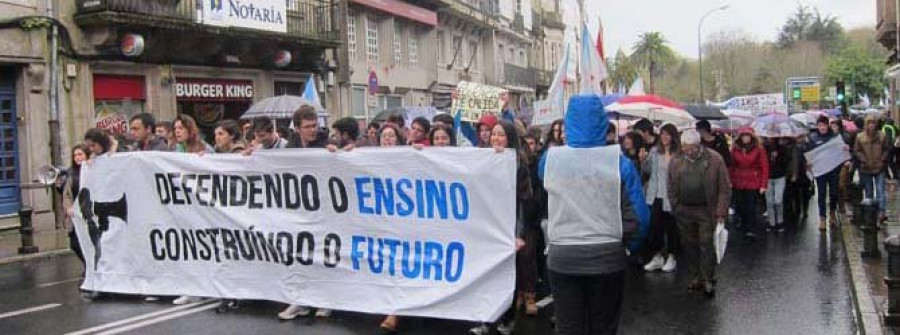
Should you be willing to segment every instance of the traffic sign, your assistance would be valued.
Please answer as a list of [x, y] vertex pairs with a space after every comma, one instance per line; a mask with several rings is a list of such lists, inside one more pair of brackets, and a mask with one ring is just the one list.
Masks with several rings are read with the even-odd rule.
[[810, 86], [805, 86], [801, 88], [801, 99], [800, 97], [801, 102], [820, 102], [820, 85], [812, 85]]

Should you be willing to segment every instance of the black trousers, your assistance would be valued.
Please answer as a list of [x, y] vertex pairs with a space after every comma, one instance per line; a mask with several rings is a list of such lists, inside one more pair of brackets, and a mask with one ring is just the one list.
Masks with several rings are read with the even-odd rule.
[[567, 275], [550, 270], [550, 279], [557, 321], [557, 335], [596, 335], [617, 334], [624, 291], [624, 270], [608, 274], [594, 275]]
[[747, 232], [758, 233], [757, 214], [757, 201], [759, 197], [759, 190], [741, 190], [735, 189], [733, 193], [736, 200], [736, 213], [741, 221], [741, 230]]
[[672, 214], [663, 210], [663, 199], [655, 199], [651, 209], [651, 224], [647, 238], [647, 243], [645, 251], [645, 259], [649, 261], [652, 257], [658, 253], [665, 257], [668, 254], [679, 255], [681, 246], [679, 228]]

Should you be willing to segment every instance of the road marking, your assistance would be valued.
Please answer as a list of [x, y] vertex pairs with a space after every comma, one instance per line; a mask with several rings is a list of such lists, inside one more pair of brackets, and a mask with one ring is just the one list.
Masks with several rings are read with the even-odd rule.
[[84, 335], [102, 331], [140, 321], [142, 320], [156, 317], [171, 313], [187, 310], [201, 305], [210, 304], [210, 306], [217, 306], [219, 300], [206, 300], [204, 301], [196, 302], [166, 309], [121, 320], [93, 327], [65, 334], [66, 335]]
[[29, 313], [41, 311], [58, 307], [62, 305], [58, 303], [52, 303], [24, 309], [0, 314], [0, 319], [16, 316]]
[[83, 279], [80, 277], [78, 278], [74, 278], [66, 280], [51, 282], [40, 284], [36, 286], [39, 288], [44, 288], [67, 283], [80, 281]]
[[122, 327], [113, 329], [98, 333], [95, 335], [114, 335], [133, 330], [161, 322], [197, 313], [218, 307], [218, 303], [211, 304], [167, 315], [149, 319]]
[[548, 295], [548, 296], [537, 302], [536, 305], [539, 308], [544, 308], [554, 302], [553, 296], [552, 295]]

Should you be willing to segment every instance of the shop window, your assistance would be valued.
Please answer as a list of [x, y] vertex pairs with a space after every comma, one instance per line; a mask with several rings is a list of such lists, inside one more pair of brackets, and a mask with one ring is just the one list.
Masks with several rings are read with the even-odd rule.
[[416, 67], [418, 64], [418, 34], [416, 34], [414, 30], [411, 30], [408, 39], [408, 43], [409, 63], [411, 67]]
[[445, 36], [443, 31], [439, 31], [436, 35], [437, 41], [437, 58], [438, 64], [444, 65], [446, 63], [445, 52], [446, 54], [445, 43]]
[[403, 106], [402, 96], [386, 96], [385, 99], [385, 109], [398, 108]]
[[94, 127], [105, 129], [114, 134], [125, 134], [128, 129], [128, 121], [131, 117], [144, 111], [145, 89], [145, 81], [143, 76], [128, 76], [95, 74], [93, 78], [94, 104]]

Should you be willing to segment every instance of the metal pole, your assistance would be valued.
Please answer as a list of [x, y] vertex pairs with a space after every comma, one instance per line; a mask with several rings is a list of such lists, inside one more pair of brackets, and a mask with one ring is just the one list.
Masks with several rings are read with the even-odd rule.
[[711, 9], [704, 14], [701, 18], [698, 25], [698, 55], [699, 71], [700, 93], [700, 104], [705, 104], [704, 89], [703, 77], [702, 54], [702, 27], [703, 23], [708, 16], [717, 11], [729, 9], [729, 5], [724, 5], [719, 7]]

